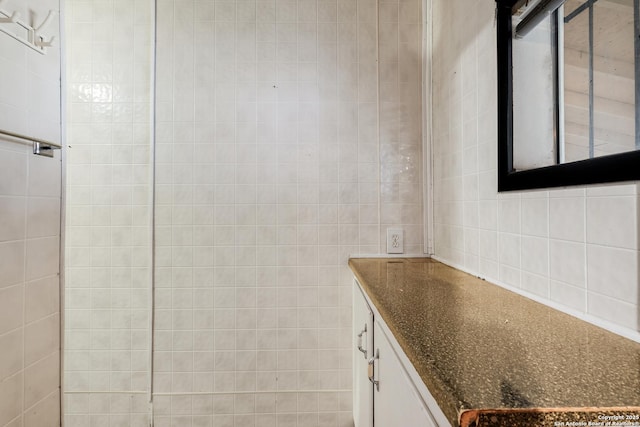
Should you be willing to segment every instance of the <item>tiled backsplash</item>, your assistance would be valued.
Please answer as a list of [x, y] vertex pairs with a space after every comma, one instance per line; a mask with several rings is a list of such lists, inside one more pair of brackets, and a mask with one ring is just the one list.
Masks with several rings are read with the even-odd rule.
[[[27, 142], [0, 135], [0, 426], [32, 426], [55, 427], [60, 425], [60, 306], [59, 301], [60, 287], [59, 268], [61, 185], [61, 152], [56, 150], [54, 158], [34, 156], [32, 146]], [[48, 48], [46, 56], [36, 52], [3, 33], [0, 33], [0, 129], [59, 142], [60, 138], [60, 51], [57, 47]], [[7, 1], [2, 6], [2, 10], [8, 12], [18, 11], [22, 17], [29, 16], [30, 9], [35, 19], [44, 19], [49, 10], [58, 11], [57, 2], [46, 0], [31, 1], [28, 8], [20, 1]], [[45, 30], [51, 35], [58, 34], [58, 20], [54, 18]]]
[[638, 190], [636, 183], [514, 193], [497, 194], [496, 148], [496, 56], [494, 14], [495, 2], [488, 0], [474, 2], [433, 0], [434, 39], [434, 108], [435, 256], [442, 260], [531, 295], [623, 333], [637, 337], [640, 324], [638, 285]]

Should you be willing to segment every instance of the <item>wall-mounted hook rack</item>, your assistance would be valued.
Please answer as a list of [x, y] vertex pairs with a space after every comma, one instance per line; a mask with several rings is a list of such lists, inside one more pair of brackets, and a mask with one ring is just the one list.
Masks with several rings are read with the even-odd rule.
[[[48, 24], [55, 13], [52, 9], [49, 11], [45, 19], [38, 25], [34, 27], [23, 22], [20, 18], [20, 13], [16, 11], [9, 13], [1, 9], [6, 0], [0, 0], [0, 31], [32, 49], [42, 54], [46, 53], [45, 48], [51, 47], [55, 39], [55, 35], [47, 40], [40, 33]], [[15, 30], [19, 31], [26, 34], [26, 37], [16, 34]], [[13, 33], [11, 29], [15, 31]]]
[[19, 12], [15, 11], [10, 15], [12, 16], [7, 16], [9, 15], [0, 18], [0, 23], [16, 23], [20, 16]]

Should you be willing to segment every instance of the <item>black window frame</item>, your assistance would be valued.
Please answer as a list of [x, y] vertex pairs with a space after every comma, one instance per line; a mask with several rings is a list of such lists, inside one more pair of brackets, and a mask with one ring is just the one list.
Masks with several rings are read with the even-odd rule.
[[[498, 192], [538, 189], [640, 180], [640, 151], [632, 151], [527, 170], [517, 171], [513, 169], [513, 84], [512, 41], [513, 37], [512, 18], [512, 8], [522, 0], [496, 0], [497, 55], [498, 119]], [[638, 9], [635, 13], [636, 29], [638, 26]], [[636, 36], [636, 52], [639, 42]], [[640, 107], [636, 101], [636, 113]], [[636, 87], [640, 84], [636, 80]]]

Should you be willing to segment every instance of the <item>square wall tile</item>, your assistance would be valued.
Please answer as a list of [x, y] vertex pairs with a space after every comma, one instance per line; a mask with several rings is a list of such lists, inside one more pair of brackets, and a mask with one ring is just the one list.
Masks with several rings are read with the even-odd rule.
[[0, 242], [15, 241], [25, 239], [26, 223], [25, 219], [26, 215], [26, 199], [23, 197], [12, 197], [0, 196], [0, 223], [4, 225], [0, 229]]
[[5, 196], [22, 196], [26, 195], [27, 187], [27, 155], [24, 153], [2, 150], [0, 157], [0, 169], [2, 171], [2, 178], [0, 181], [0, 195]]
[[59, 330], [60, 320], [60, 316], [56, 314], [25, 326], [24, 333], [24, 360], [25, 366], [33, 363], [53, 353], [57, 353], [60, 348]]
[[0, 270], [3, 274], [0, 277], [0, 288], [18, 284], [24, 280], [25, 276], [24, 266], [25, 264], [25, 242], [23, 240], [11, 242], [0, 243]]
[[622, 326], [631, 330], [638, 328], [639, 318], [638, 312], [636, 304], [627, 302], [597, 294], [588, 293], [587, 300], [587, 313], [594, 316], [605, 320], [614, 324]]
[[587, 287], [590, 292], [595, 292], [613, 298], [630, 303], [635, 303], [638, 299], [638, 252], [634, 250], [623, 249], [596, 245], [587, 245]]
[[60, 425], [60, 394], [58, 390], [56, 390], [44, 399], [39, 402], [28, 410], [24, 417], [24, 427], [56, 427]]
[[30, 240], [27, 241], [27, 264], [26, 280], [32, 280], [42, 278], [47, 276], [56, 275], [59, 271], [59, 249], [59, 237], [57, 236]]
[[554, 239], [569, 240], [579, 242], [585, 242], [585, 202], [584, 198], [551, 198], [549, 201], [549, 236]]
[[8, 422], [22, 414], [23, 400], [23, 392], [22, 388], [23, 378], [23, 373], [21, 372], [5, 380], [0, 383], [0, 425], [6, 425]]
[[635, 196], [612, 196], [610, 197], [588, 197], [586, 202], [587, 216], [587, 242], [597, 244], [630, 249], [638, 249], [637, 216], [637, 201]]
[[549, 234], [549, 201], [545, 198], [523, 198], [521, 202], [522, 210], [522, 234], [527, 235], [541, 237], [547, 237]]
[[561, 281], [581, 288], [585, 288], [586, 251], [584, 245], [576, 243], [556, 240], [549, 240], [549, 258], [550, 278], [554, 280]]
[[17, 374], [22, 370], [24, 365], [23, 342], [23, 329], [17, 329], [0, 336], [0, 344], [5, 351], [0, 353], [0, 381], [1, 381], [10, 376]]
[[23, 325], [23, 306], [24, 298], [23, 293], [24, 289], [24, 285], [17, 285], [8, 288], [0, 289], [0, 334], [5, 333], [20, 327]]

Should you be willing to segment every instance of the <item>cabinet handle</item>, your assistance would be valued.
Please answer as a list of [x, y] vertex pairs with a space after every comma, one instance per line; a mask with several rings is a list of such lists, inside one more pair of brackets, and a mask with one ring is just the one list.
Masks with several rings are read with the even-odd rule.
[[375, 374], [374, 370], [375, 364], [375, 360], [379, 359], [379, 349], [377, 349], [374, 357], [370, 358], [368, 362], [368, 378], [371, 383], [375, 386], [377, 391], [379, 391], [379, 381], [375, 379]]
[[367, 326], [365, 323], [364, 328], [357, 336], [358, 340], [357, 345], [358, 350], [363, 353], [365, 360], [367, 357], [367, 350], [362, 347], [362, 337], [367, 331]]

